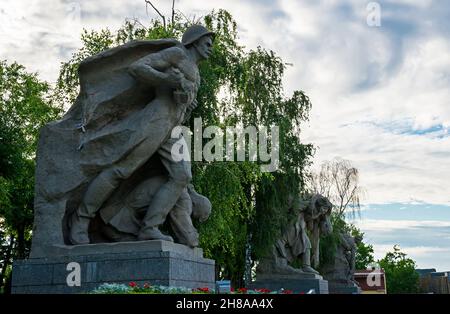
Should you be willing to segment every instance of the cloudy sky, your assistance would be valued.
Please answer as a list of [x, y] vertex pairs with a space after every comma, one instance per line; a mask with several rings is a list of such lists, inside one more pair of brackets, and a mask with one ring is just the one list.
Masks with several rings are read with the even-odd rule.
[[[176, 0], [176, 8], [187, 15], [200, 17], [214, 9], [223, 8], [230, 11], [238, 23], [241, 43], [250, 49], [260, 46], [273, 50], [286, 62], [294, 64], [288, 67], [285, 80], [286, 95], [297, 89], [305, 90], [313, 102], [310, 124], [303, 129], [303, 140], [314, 144], [319, 148], [315, 158], [317, 167], [323, 161], [338, 157], [350, 160], [360, 171], [362, 184], [367, 192], [360, 218], [354, 221], [366, 232], [366, 240], [374, 245], [377, 257], [381, 257], [396, 244], [417, 261], [419, 267], [450, 271], [450, 18], [450, 3], [445, 0], [386, 0], [373, 3], [362, 0], [260, 0], [218, 0], [200, 1]], [[80, 45], [79, 35], [82, 29], [119, 28], [126, 18], [137, 18], [144, 24], [156, 16], [150, 7], [147, 14], [143, 0], [121, 1], [117, 0], [75, 1], [53, 0], [1, 0], [0, 5], [0, 58], [20, 62], [49, 82], [55, 82], [61, 61], [67, 60]], [[172, 0], [153, 0], [163, 14], [169, 15]]]

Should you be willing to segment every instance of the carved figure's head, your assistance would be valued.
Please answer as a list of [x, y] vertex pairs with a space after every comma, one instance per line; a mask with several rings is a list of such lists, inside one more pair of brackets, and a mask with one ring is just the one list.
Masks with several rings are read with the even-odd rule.
[[195, 219], [199, 220], [199, 222], [203, 222], [207, 220], [210, 216], [212, 207], [211, 203], [208, 198], [204, 196], [199, 194], [194, 190], [192, 186], [191, 185], [188, 189], [190, 197], [192, 201], [192, 217]]
[[321, 235], [330, 235], [333, 229], [330, 217], [333, 205], [327, 198], [319, 194], [315, 194], [311, 196], [311, 197], [308, 209], [306, 212], [307, 220], [314, 221], [318, 224], [320, 231]]
[[182, 44], [187, 48], [194, 47], [201, 59], [208, 59], [212, 52], [212, 47], [215, 35], [215, 33], [210, 31], [201, 25], [192, 25], [187, 29], [183, 35], [182, 40]]
[[354, 236], [354, 240], [357, 245], [361, 243], [362, 243], [363, 237], [364, 236], [357, 234], [359, 235]]

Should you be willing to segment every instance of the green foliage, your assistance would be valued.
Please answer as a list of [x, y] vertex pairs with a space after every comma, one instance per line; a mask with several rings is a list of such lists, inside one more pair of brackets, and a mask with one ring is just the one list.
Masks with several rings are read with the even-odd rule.
[[361, 239], [361, 240], [357, 245], [355, 268], [358, 270], [368, 269], [372, 265], [373, 265], [375, 261], [374, 256], [374, 250], [372, 245], [363, 242], [364, 237], [364, 233], [354, 225], [350, 225], [350, 232], [353, 237]]
[[130, 282], [128, 286], [124, 284], [105, 283], [101, 285], [97, 288], [92, 291], [92, 294], [189, 294], [193, 293], [192, 289], [181, 287], [172, 287], [156, 285], [151, 285], [146, 283], [141, 286], [134, 282]]
[[384, 258], [378, 261], [379, 265], [385, 272], [387, 288], [387, 292], [390, 294], [407, 293], [419, 293], [419, 274], [415, 271], [416, 267], [415, 261], [410, 258], [408, 258], [406, 254], [402, 252], [398, 246], [395, 245], [392, 252], [388, 252]]
[[[205, 287], [201, 287], [190, 289], [182, 287], [172, 287], [157, 285], [152, 285], [148, 283], [141, 285], [135, 282], [130, 282], [128, 286], [124, 284], [108, 283], [102, 284], [91, 292], [93, 294], [210, 294], [215, 293], [215, 290]], [[291, 294], [294, 292], [290, 290], [281, 289], [277, 291], [272, 291], [265, 288], [261, 288], [253, 290], [249, 290], [244, 288], [241, 288], [236, 291], [232, 290], [230, 294]]]
[[55, 104], [50, 94], [50, 86], [46, 83], [39, 81], [36, 74], [27, 73], [22, 65], [15, 63], [9, 64], [1, 60], [0, 65], [0, 231], [0, 245], [1, 249], [0, 260], [1, 273], [0, 280], [1, 287], [10, 270], [12, 258], [23, 258], [27, 255], [30, 244], [33, 215], [35, 153], [40, 128], [47, 122], [56, 118], [61, 111]]
[[319, 251], [320, 249], [319, 258], [320, 258], [319, 265], [319, 270], [326, 265], [334, 264], [335, 255], [337, 250], [337, 248], [340, 243], [340, 233], [347, 232], [349, 228], [346, 222], [342, 218], [342, 217], [335, 212], [332, 212], [331, 216], [331, 220], [333, 229], [332, 233], [326, 236], [321, 237], [320, 242], [320, 246]]

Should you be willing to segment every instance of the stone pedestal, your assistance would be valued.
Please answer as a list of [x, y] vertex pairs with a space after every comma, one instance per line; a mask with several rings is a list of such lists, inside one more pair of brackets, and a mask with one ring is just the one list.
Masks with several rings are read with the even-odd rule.
[[[191, 288], [206, 287], [214, 290], [215, 284], [215, 264], [213, 260], [203, 258], [203, 252], [200, 248], [192, 249], [184, 245], [163, 241], [156, 240], [152, 241], [126, 242], [82, 245], [74, 246], [53, 246], [49, 251], [47, 257], [15, 261], [13, 265], [12, 282], [12, 293], [87, 293], [104, 283], [122, 283], [127, 284], [132, 281], [141, 284], [148, 283], [154, 285], [160, 285]], [[70, 262], [77, 262], [80, 266], [80, 273], [81, 285], [72, 287], [67, 284], [67, 278], [73, 272], [73, 268], [67, 269]]]
[[361, 294], [361, 288], [355, 284], [346, 283], [342, 283], [330, 281], [328, 281], [328, 286], [330, 295], [331, 294]]
[[256, 289], [265, 288], [273, 291], [283, 289], [287, 290], [291, 290], [295, 293], [308, 293], [312, 288], [315, 294], [328, 294], [328, 282], [319, 275], [304, 273], [306, 274], [286, 275], [258, 275], [257, 273], [256, 280], [248, 287], [251, 289]]

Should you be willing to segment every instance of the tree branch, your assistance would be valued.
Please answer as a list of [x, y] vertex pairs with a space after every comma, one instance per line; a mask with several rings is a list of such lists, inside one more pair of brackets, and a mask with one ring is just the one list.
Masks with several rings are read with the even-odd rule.
[[171, 22], [173, 25], [174, 21], [175, 13], [175, 8], [174, 10], [175, 6], [175, 0], [173, 0], [172, 5], [172, 11]]
[[[162, 19], [163, 21], [163, 25], [166, 30], [166, 21], [165, 16], [161, 14], [159, 10], [148, 0], [145, 0], [146, 4], [150, 4], [151, 6], [157, 13]], [[147, 10], [147, 5], [146, 8]], [[148, 15], [148, 12], [147, 13]]]

